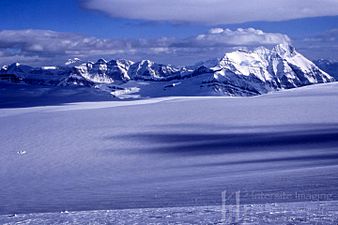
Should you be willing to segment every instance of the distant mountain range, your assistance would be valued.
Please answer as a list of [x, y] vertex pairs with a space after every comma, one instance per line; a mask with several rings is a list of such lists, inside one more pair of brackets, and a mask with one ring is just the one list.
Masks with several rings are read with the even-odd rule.
[[323, 70], [338, 74], [332, 68], [320, 60], [316, 65], [299, 53], [291, 45], [280, 44], [271, 49], [260, 47], [252, 51], [246, 51], [240, 50], [228, 53], [221, 58], [198, 63], [192, 66], [178, 67], [156, 63], [148, 60], [137, 62], [122, 59], [107, 61], [101, 58], [96, 62], [84, 62], [77, 58], [68, 60], [63, 66], [33, 67], [16, 63], [4, 66], [0, 71], [0, 81], [20, 84], [50, 86], [84, 86], [101, 90], [119, 98], [136, 98], [145, 97], [211, 95], [244, 96], [250, 96], [262, 94], [277, 90], [294, 88], [311, 84], [331, 82], [336, 80]]
[[338, 62], [336, 62], [329, 60], [324, 59], [320, 59], [320, 60], [313, 61], [319, 68], [328, 73], [332, 76], [337, 80], [338, 80]]

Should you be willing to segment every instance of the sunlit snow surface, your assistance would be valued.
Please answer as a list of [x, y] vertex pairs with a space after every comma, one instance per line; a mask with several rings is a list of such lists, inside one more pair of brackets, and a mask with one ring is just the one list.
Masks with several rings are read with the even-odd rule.
[[[216, 223], [221, 221], [221, 194], [223, 190], [231, 193], [241, 191], [241, 206], [250, 204], [247, 218], [254, 220], [242, 224], [271, 224], [268, 219], [275, 218], [274, 224], [317, 224], [337, 224], [338, 161], [338, 83], [311, 86], [249, 98], [205, 97], [183, 97], [148, 99], [136, 101], [94, 102], [73, 103], [44, 106], [15, 108], [12, 103], [9, 108], [0, 109], [0, 191], [0, 219], [2, 223], [25, 220], [34, 224], [76, 223], [81, 224], [93, 222], [102, 223], [111, 220], [110, 224], [155, 223]], [[320, 194], [322, 203], [310, 203], [306, 196], [313, 198]], [[53, 214], [28, 214], [40, 212], [58, 212]], [[0, 97], [4, 107], [7, 100]], [[18, 214], [18, 217], [8, 217], [9, 214]], [[114, 211], [89, 211], [109, 209]], [[70, 214], [60, 214], [67, 209]], [[190, 207], [208, 205], [212, 207]], [[130, 210], [117, 209], [135, 208]]]

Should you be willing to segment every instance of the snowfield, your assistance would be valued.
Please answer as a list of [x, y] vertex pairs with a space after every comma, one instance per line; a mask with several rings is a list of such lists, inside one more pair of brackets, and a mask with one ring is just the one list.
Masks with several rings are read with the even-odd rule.
[[[128, 101], [112, 101], [93, 99], [88, 102], [66, 100], [70, 93], [63, 91], [60, 97], [54, 91], [51, 98], [37, 97], [43, 103], [37, 104], [25, 103], [25, 98], [13, 98], [10, 103], [6, 95], [0, 96], [0, 182], [0, 223], [53, 224], [61, 223], [84, 224], [92, 222], [117, 224], [208, 223], [221, 223], [221, 192], [234, 193], [240, 191], [241, 204], [249, 206], [249, 215], [242, 224], [317, 224], [337, 224], [338, 174], [338, 83], [329, 83], [287, 90], [254, 97], [170, 97]], [[227, 204], [235, 204], [231, 199]], [[10, 214], [20, 214], [12, 218]], [[65, 210], [71, 212], [61, 214]], [[81, 95], [87, 95], [82, 90]]]
[[[0, 216], [0, 221], [6, 225], [17, 224], [72, 224], [76, 225], [109, 224], [195, 224], [199, 224], [203, 225], [208, 224], [232, 224], [227, 221], [227, 217], [223, 217], [224, 212], [220, 206], [203, 206], [201, 207], [190, 207], [158, 208], [133, 209], [117, 210], [85, 211], [76, 212], [56, 213], [38, 213], [34, 214], [6, 215]], [[331, 201], [329, 202], [303, 202], [289, 203], [245, 205], [240, 207], [246, 211], [240, 213], [240, 218], [237, 223], [231, 223], [234, 224], [259, 225], [311, 224], [322, 225], [337, 224], [338, 220], [338, 201]], [[227, 206], [227, 210], [233, 210], [236, 206]]]

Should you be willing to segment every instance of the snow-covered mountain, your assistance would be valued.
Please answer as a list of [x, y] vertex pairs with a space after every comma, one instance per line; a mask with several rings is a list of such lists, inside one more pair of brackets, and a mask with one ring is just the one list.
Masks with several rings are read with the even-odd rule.
[[175, 78], [179, 79], [181, 76], [181, 69], [173, 66], [169, 65], [158, 64], [149, 60], [142, 60], [142, 61], [135, 63], [130, 67], [129, 74], [130, 77], [135, 80], [150, 80], [159, 81], [175, 79]]
[[78, 66], [82, 64], [83, 63], [84, 63], [81, 59], [77, 58], [71, 58], [73, 59], [69, 59], [65, 62], [65, 66]]
[[7, 66], [7, 65], [3, 66], [0, 71], [0, 81], [5, 81], [9, 79], [14, 82], [18, 82], [35, 85], [35, 84], [42, 85], [57, 85], [63, 80], [68, 78], [72, 72], [73, 69], [70, 67], [44, 66], [46, 67], [31, 67], [26, 65], [22, 65], [18, 63], [14, 63]]
[[75, 65], [73, 73], [85, 79], [94, 83], [102, 83], [107, 84], [130, 80], [128, 73], [129, 68], [133, 63], [132, 61], [124, 60], [112, 60], [108, 62], [103, 59], [99, 59], [96, 63], [88, 62], [89, 63], [84, 63], [76, 67]]
[[260, 47], [252, 51], [237, 50], [239, 51], [227, 53], [222, 58], [217, 61], [208, 61], [206, 64], [210, 69], [214, 71], [212, 82], [222, 84], [228, 84], [237, 88], [243, 88], [257, 94], [265, 93], [272, 90], [293, 88], [311, 84], [329, 82], [334, 80], [331, 76], [318, 68], [317, 66], [295, 50], [291, 45], [276, 45], [272, 50]]
[[291, 45], [280, 44], [271, 49], [260, 47], [251, 51], [241, 50], [227, 53], [221, 58], [198, 63], [193, 66], [181, 67], [181, 68], [170, 65], [158, 64], [148, 60], [137, 62], [122, 59], [107, 61], [101, 58], [96, 62], [84, 62], [77, 58], [71, 59], [62, 66], [34, 68], [16, 63], [8, 66], [3, 66], [0, 72], [0, 80], [33, 84], [63, 86], [85, 86], [98, 88], [110, 92], [115, 96], [119, 97], [132, 94], [138, 97], [147, 97], [181, 95], [219, 95], [248, 96], [261, 94], [276, 90], [293, 88], [307, 85], [334, 81], [334, 78], [319, 68], [312, 62], [299, 53]]

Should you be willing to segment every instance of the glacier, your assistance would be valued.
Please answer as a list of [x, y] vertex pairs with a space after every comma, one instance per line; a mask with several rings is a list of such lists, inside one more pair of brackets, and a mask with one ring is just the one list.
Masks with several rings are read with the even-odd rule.
[[[249, 193], [241, 199], [243, 204], [260, 204], [302, 202], [307, 200], [294, 194], [327, 196], [323, 201], [337, 201], [338, 185], [337, 147], [338, 141], [338, 83], [330, 83], [307, 86], [248, 98], [216, 96], [198, 97], [166, 97], [127, 101], [101, 101], [83, 102], [30, 107], [4, 107], [0, 109], [1, 156], [0, 161], [0, 215], [70, 211], [204, 206], [221, 205], [221, 191]], [[259, 198], [251, 192], [270, 195], [274, 193], [286, 193], [289, 198]]]

